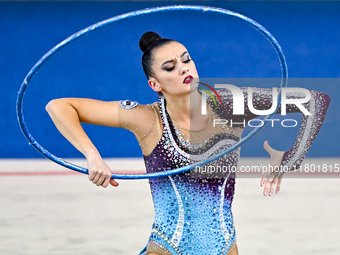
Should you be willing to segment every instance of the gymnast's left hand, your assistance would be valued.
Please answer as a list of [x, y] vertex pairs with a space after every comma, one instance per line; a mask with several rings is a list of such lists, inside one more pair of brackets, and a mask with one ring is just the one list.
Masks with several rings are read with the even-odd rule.
[[270, 168], [269, 171], [264, 172], [262, 176], [262, 178], [260, 184], [261, 188], [264, 184], [264, 190], [263, 195], [266, 196], [267, 192], [271, 197], [276, 185], [276, 194], [279, 192], [282, 180], [283, 174], [285, 173], [278, 174], [278, 173], [280, 166], [284, 153], [284, 151], [279, 151], [272, 148], [268, 143], [268, 141], [264, 141], [264, 147], [266, 151], [270, 154], [271, 158]]

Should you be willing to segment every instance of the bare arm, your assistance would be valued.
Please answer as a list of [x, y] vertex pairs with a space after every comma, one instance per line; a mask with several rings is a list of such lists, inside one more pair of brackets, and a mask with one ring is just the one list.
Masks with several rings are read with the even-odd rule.
[[82, 122], [92, 124], [116, 127], [119, 127], [118, 118], [118, 102], [107, 102], [90, 99], [70, 98], [54, 99], [48, 103], [46, 109], [61, 134], [77, 149], [87, 158], [90, 182], [91, 181], [98, 186], [107, 187], [109, 183], [114, 186], [118, 186], [118, 183], [113, 180], [110, 180], [111, 174], [111, 170], [103, 161], [100, 154], [83, 129], [80, 123]]

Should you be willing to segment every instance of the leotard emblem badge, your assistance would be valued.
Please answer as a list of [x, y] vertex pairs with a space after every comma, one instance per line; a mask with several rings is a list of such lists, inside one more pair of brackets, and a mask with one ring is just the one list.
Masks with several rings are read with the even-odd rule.
[[138, 102], [134, 101], [126, 100], [121, 100], [120, 102], [119, 100], [119, 105], [124, 109], [132, 109], [138, 105]]

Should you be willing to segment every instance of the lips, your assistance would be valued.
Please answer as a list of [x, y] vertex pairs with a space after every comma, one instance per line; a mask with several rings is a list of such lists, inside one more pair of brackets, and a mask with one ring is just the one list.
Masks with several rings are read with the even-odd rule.
[[183, 83], [187, 84], [191, 82], [193, 79], [194, 78], [190, 75], [188, 76], [184, 79]]

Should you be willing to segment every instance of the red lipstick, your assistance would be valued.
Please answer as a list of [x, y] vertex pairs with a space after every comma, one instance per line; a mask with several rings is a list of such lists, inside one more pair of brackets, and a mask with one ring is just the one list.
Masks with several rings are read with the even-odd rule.
[[193, 79], [194, 78], [190, 75], [188, 76], [184, 79], [183, 83], [187, 84], [191, 82]]

